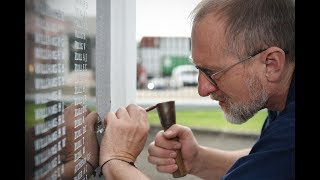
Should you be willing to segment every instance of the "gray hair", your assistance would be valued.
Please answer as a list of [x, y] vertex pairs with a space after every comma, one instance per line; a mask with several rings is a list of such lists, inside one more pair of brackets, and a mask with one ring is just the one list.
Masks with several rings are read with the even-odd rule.
[[225, 32], [227, 38], [226, 41], [228, 49], [233, 51], [240, 56], [244, 53], [247, 55], [271, 46], [275, 46], [288, 51], [289, 53], [286, 57], [287, 61], [291, 62], [295, 62], [295, 0], [202, 0], [190, 14], [193, 26], [199, 22], [202, 18], [211, 13], [218, 18], [223, 21], [226, 29]]

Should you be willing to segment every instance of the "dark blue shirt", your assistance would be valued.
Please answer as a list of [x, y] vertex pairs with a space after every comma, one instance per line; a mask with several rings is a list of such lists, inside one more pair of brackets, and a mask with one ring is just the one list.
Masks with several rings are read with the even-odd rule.
[[288, 94], [285, 108], [282, 112], [268, 111], [268, 116], [264, 122], [260, 136], [248, 155], [241, 158], [237, 161], [235, 163], [221, 179], [226, 180], [234, 179], [239, 180], [280, 180], [295, 179], [295, 79], [293, 74], [291, 83]]

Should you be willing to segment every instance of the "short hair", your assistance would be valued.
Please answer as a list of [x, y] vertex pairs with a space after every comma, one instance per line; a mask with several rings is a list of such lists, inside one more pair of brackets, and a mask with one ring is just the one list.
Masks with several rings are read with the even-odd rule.
[[295, 0], [202, 0], [190, 14], [193, 26], [199, 22], [202, 18], [211, 13], [218, 18], [223, 21], [226, 29], [225, 31], [227, 47], [224, 47], [236, 52], [239, 56], [244, 53], [247, 55], [271, 46], [276, 46], [289, 52], [285, 59], [290, 62], [295, 62]]

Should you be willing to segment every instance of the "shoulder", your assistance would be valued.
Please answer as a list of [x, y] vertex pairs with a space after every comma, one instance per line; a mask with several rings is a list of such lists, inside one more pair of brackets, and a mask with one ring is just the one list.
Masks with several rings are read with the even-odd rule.
[[295, 104], [293, 100], [292, 102], [288, 104], [284, 111], [281, 112], [275, 119], [268, 123], [270, 124], [262, 130], [260, 137], [253, 147], [251, 153], [250, 151], [251, 154], [261, 152], [267, 151], [274, 152], [275, 150], [286, 149], [294, 149], [295, 147]]
[[224, 179], [235, 179], [239, 180], [246, 179], [294, 179], [295, 177], [294, 169], [295, 163], [295, 122], [294, 101], [288, 104], [286, 111], [281, 112], [262, 132], [260, 137], [255, 144], [252, 149], [249, 155], [245, 156], [241, 158], [234, 164], [223, 178]]

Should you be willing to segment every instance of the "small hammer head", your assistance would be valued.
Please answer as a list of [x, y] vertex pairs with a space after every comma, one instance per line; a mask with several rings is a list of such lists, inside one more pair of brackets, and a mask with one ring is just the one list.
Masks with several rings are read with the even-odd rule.
[[176, 123], [175, 103], [175, 101], [168, 101], [166, 102], [158, 103], [157, 106], [157, 110], [158, 114], [162, 127], [166, 130], [172, 125]]

